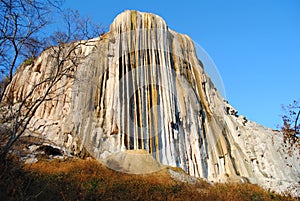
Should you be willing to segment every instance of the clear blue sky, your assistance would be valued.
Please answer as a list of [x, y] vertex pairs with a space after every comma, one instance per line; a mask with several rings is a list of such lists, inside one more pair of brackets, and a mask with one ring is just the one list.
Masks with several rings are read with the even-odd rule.
[[163, 17], [171, 29], [181, 33], [188, 34], [192, 39], [203, 47], [215, 63], [220, 73], [224, 83], [227, 100], [243, 115], [250, 119], [268, 127], [274, 128], [282, 122], [280, 116], [283, 112], [281, 105], [290, 103], [295, 99], [300, 100], [299, 80], [300, 72], [300, 1], [295, 0], [192, 0], [171, 1], [167, 0], [125, 0], [121, 1], [75, 0], [66, 0], [65, 7], [77, 10], [84, 16], [88, 16], [99, 23], [108, 27], [116, 15], [127, 9], [151, 12]]

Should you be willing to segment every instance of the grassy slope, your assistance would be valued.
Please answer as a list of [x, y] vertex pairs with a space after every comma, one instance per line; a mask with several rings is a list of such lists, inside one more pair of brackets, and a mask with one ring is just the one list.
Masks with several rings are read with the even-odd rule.
[[0, 184], [0, 196], [1, 200], [94, 200], [189, 200], [254, 200], [295, 200], [290, 197], [281, 196], [264, 190], [256, 185], [246, 184], [218, 184], [212, 185], [200, 180], [198, 184], [192, 185], [175, 181], [169, 176], [167, 169], [148, 175], [131, 175], [125, 174], [111, 170], [101, 165], [96, 160], [85, 160], [73, 159], [75, 160], [60, 161], [56, 160], [52, 161], [41, 161], [35, 164], [30, 165], [20, 166], [15, 163], [9, 162], [4, 166], [1, 167]]

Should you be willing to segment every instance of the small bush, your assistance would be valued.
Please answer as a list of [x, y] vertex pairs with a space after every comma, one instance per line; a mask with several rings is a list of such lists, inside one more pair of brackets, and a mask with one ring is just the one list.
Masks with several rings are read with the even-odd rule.
[[27, 66], [33, 64], [34, 60], [34, 58], [30, 58], [26, 59], [23, 63], [25, 63], [23, 64]]

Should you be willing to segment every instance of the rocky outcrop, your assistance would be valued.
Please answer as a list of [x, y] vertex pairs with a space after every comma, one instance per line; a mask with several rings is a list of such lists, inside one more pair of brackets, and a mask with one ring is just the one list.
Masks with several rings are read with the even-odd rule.
[[[67, 79], [61, 80], [57, 87], [60, 95], [54, 100], [45, 102], [39, 109], [31, 123], [31, 130], [44, 136], [60, 145], [64, 145], [77, 154], [85, 147], [92, 156], [100, 161], [104, 161], [113, 154], [127, 150], [144, 149], [162, 164], [179, 167], [193, 176], [205, 178], [212, 181], [249, 181], [277, 191], [284, 191], [290, 188], [297, 189], [297, 183], [299, 179], [299, 159], [288, 157], [278, 148], [281, 142], [280, 132], [276, 136], [273, 131], [248, 120], [242, 116], [238, 116], [236, 111], [222, 98], [205, 72], [201, 63], [197, 58], [193, 42], [187, 35], [180, 34], [170, 30], [163, 19], [153, 14], [134, 11], [126, 11], [116, 17], [110, 28], [110, 32], [91, 41], [92, 45], [81, 45], [77, 53], [85, 56], [75, 73], [76, 82], [71, 82]], [[12, 92], [15, 100], [22, 98], [30, 90], [31, 84], [35, 83], [49, 71], [54, 62], [47, 57], [47, 50], [32, 64], [24, 67], [15, 74], [13, 83], [8, 90]]]
[[125, 151], [121, 151], [110, 155], [103, 160], [101, 162], [111, 169], [129, 174], [147, 174], [160, 171], [166, 167], [157, 161], [145, 150], [129, 150]]

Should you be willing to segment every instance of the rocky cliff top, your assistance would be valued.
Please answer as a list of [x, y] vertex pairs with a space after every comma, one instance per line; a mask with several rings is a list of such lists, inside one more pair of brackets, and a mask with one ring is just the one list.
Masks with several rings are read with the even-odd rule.
[[159, 16], [155, 15], [151, 13], [148, 13], [130, 10], [127, 10], [117, 16], [114, 20], [110, 27], [110, 32], [113, 32], [119, 34], [124, 32], [137, 31], [145, 29], [149, 30], [153, 30], [158, 29], [165, 30], [169, 29], [165, 21]]

